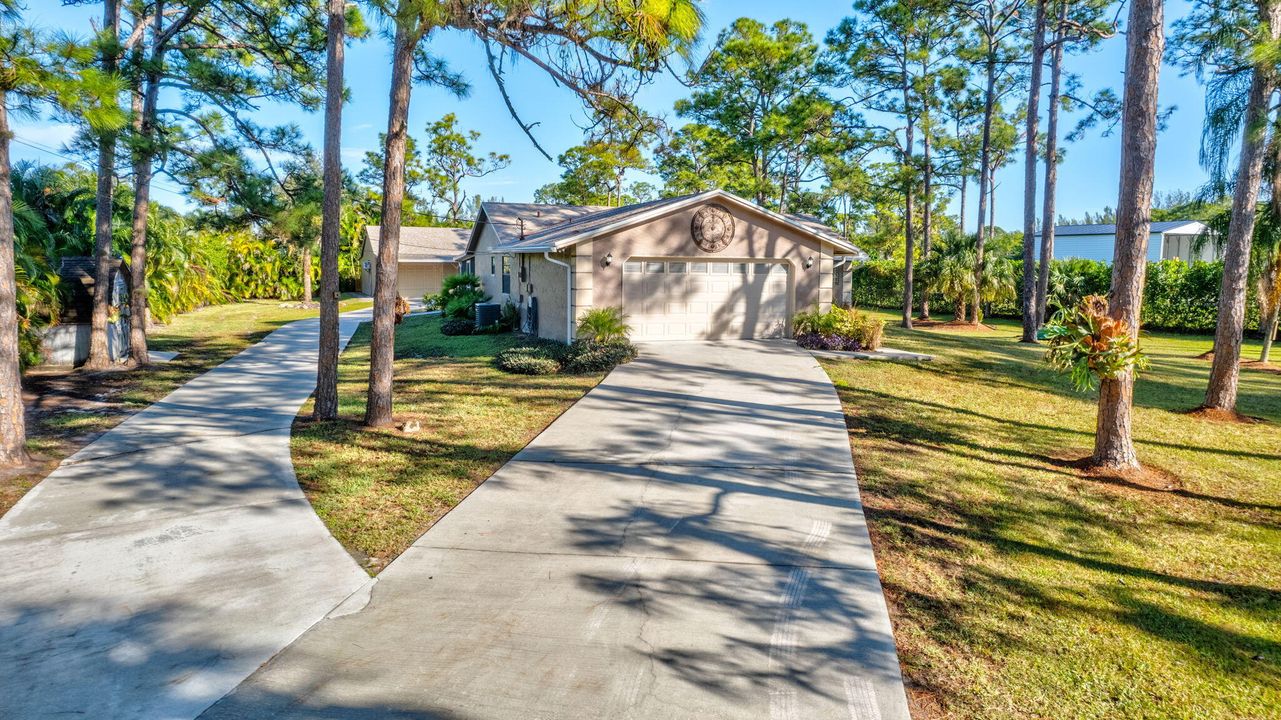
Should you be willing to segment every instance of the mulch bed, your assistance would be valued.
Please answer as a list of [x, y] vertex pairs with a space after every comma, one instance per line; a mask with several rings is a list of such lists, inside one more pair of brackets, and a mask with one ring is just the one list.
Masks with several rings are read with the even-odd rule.
[[1059, 467], [1075, 471], [1081, 478], [1104, 483], [1112, 486], [1147, 492], [1163, 492], [1176, 493], [1184, 490], [1184, 483], [1175, 473], [1156, 466], [1144, 464], [1139, 469], [1121, 470], [1093, 466], [1091, 454], [1080, 455], [1083, 451], [1078, 449], [1049, 457], [1050, 463]]
[[[1281, 366], [1270, 362], [1266, 363], [1256, 360], [1240, 359], [1240, 365], [1242, 369], [1247, 370], [1277, 374], [1281, 374]], [[1212, 362], [1214, 358], [1214, 352], [1211, 350], [1194, 357], [1208, 362]]]
[[1186, 412], [1185, 414], [1191, 417], [1218, 422], [1246, 424], [1255, 424], [1267, 422], [1264, 419], [1245, 415], [1233, 410], [1225, 410], [1217, 408], [1201, 407]]

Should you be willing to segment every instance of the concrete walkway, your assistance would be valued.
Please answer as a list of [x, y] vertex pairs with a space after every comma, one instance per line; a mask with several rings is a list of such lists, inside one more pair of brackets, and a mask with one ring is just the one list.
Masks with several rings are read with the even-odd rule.
[[453, 720], [627, 718], [769, 718], [773, 720], [904, 720], [908, 714], [892, 634], [860, 505], [842, 411], [830, 382], [810, 354], [786, 342], [684, 343], [644, 346], [641, 359], [614, 372], [387, 568], [372, 586], [307, 633], [201, 717], [210, 719], [245, 718], [436, 718]]
[[[318, 320], [290, 323], [219, 367], [189, 382], [161, 401], [131, 417], [64, 462], [0, 521], [0, 718], [78, 718], [142, 720], [188, 719], [198, 715], [368, 580], [315, 515], [295, 481], [289, 451], [290, 426], [299, 408], [314, 389]], [[367, 311], [343, 316], [340, 336], [344, 345]]]

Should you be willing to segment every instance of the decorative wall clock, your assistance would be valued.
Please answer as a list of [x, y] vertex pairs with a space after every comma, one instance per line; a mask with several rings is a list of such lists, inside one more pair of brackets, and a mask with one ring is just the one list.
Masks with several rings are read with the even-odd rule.
[[695, 213], [691, 223], [691, 235], [696, 245], [705, 252], [716, 253], [725, 249], [733, 239], [734, 231], [734, 224], [732, 215], [722, 206], [718, 204], [710, 204], [701, 208]]

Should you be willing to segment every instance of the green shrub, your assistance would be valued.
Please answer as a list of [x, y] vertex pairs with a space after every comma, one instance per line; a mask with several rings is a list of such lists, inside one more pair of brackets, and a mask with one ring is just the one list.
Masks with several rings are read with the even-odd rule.
[[519, 308], [509, 300], [505, 302], [501, 310], [500, 317], [498, 325], [505, 331], [513, 330], [518, 326], [520, 318]]
[[584, 313], [580, 319], [577, 329], [577, 338], [600, 343], [608, 343], [619, 340], [626, 340], [631, 329], [626, 320], [626, 316], [620, 307], [606, 307], [594, 308]]
[[472, 317], [474, 305], [479, 302], [486, 302], [490, 297], [484, 292], [480, 279], [477, 275], [469, 273], [459, 273], [446, 277], [442, 282], [442, 289], [437, 298], [436, 303], [441, 309], [444, 316], [451, 318], [468, 319]]
[[510, 373], [532, 375], [548, 375], [558, 373], [561, 368], [561, 356], [565, 351], [565, 346], [559, 343], [540, 342], [535, 344], [512, 347], [498, 353], [495, 359], [495, 364], [499, 369]]
[[442, 335], [451, 336], [469, 335], [475, 333], [475, 328], [474, 324], [471, 320], [464, 318], [445, 318], [441, 324], [440, 331]]
[[814, 310], [800, 312], [793, 318], [793, 335], [800, 346], [814, 349], [837, 350], [876, 350], [881, 346], [884, 323], [852, 308], [834, 307], [825, 312]]
[[562, 360], [563, 372], [574, 374], [581, 374], [607, 371], [619, 364], [629, 362], [637, 357], [637, 348], [625, 339], [617, 339], [606, 342], [598, 342], [586, 339], [579, 339], [569, 346]]
[[[1217, 320], [1217, 304], [1223, 269], [1222, 261], [1185, 263], [1177, 259], [1148, 263], [1141, 320], [1143, 329], [1201, 333], [1214, 332]], [[1103, 262], [1074, 258], [1052, 261], [1049, 288], [1049, 312], [1075, 307], [1085, 296], [1108, 294], [1111, 281], [1111, 265]], [[903, 290], [903, 264], [901, 260], [879, 260], [855, 265], [851, 269], [851, 297], [854, 306], [893, 309], [901, 309]], [[1022, 287], [1021, 271], [1014, 272], [1015, 292], [1003, 294], [998, 300], [983, 303], [986, 316], [1019, 318]], [[940, 274], [941, 261], [937, 256], [917, 266], [921, 282], [916, 283], [918, 308], [929, 280]], [[1252, 286], [1247, 296], [1246, 328], [1254, 333], [1259, 330], [1260, 314], [1255, 292]], [[937, 293], [930, 293], [931, 311], [950, 314], [955, 309], [953, 301]]]

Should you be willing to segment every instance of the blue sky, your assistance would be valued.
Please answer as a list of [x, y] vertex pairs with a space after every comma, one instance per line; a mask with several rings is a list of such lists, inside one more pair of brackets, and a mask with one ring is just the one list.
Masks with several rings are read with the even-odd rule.
[[[561, 169], [538, 153], [508, 114], [485, 68], [483, 48], [462, 34], [449, 32], [431, 36], [432, 49], [471, 81], [472, 94], [462, 101], [437, 88], [415, 88], [410, 117], [411, 132], [421, 136], [426, 125], [449, 111], [458, 115], [462, 127], [481, 131], [478, 149], [511, 154], [511, 167], [472, 183], [469, 191], [512, 201], [528, 201], [537, 187], [558, 178]], [[386, 123], [390, 43], [376, 33], [348, 49], [347, 80], [352, 96], [344, 115], [343, 150], [345, 166], [354, 172]], [[1195, 190], [1206, 178], [1196, 162], [1202, 116], [1202, 90], [1192, 77], [1181, 77], [1175, 67], [1162, 70], [1160, 103], [1177, 107], [1158, 143], [1156, 191]], [[1115, 134], [1104, 139], [1096, 133], [1068, 147], [1060, 173], [1059, 213], [1073, 217], [1116, 204], [1121, 139]], [[533, 131], [553, 156], [580, 142], [585, 119], [577, 98], [526, 63], [509, 75], [508, 86], [524, 119], [540, 123]], [[706, 24], [703, 53], [719, 31], [743, 15], [768, 23], [787, 17], [806, 23], [819, 39], [850, 11], [849, 3], [814, 0], [784, 4], [773, 0], [703, 0]], [[1068, 57], [1068, 69], [1081, 75], [1087, 93], [1104, 86], [1120, 90], [1124, 60], [1124, 37], [1110, 39], [1091, 55]], [[29, 119], [15, 125], [14, 159], [61, 160], [57, 156], [22, 143], [57, 149], [71, 136], [71, 127]], [[33, 24], [87, 36], [91, 18], [100, 16], [100, 7], [64, 7], [50, 0], [29, 1], [27, 16]], [[1022, 163], [1016, 161], [997, 175], [997, 224], [1014, 230], [1022, 224]], [[671, 109], [674, 102], [689, 91], [672, 77], [662, 77], [641, 92], [641, 105], [679, 124]], [[287, 106], [264, 107], [262, 122], [296, 122], [315, 148], [321, 145], [322, 117]], [[172, 181], [161, 177], [153, 194], [156, 200], [180, 207], [184, 204]], [[1167, 29], [1189, 6], [1180, 0], [1167, 5]], [[1075, 121], [1070, 116], [1061, 124], [1069, 129]]]

